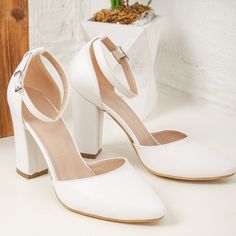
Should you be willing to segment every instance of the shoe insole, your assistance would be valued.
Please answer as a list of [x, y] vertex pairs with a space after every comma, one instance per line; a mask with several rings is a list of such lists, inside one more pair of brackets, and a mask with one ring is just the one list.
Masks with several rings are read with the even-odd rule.
[[[83, 161], [79, 152], [76, 147], [68, 130], [61, 118], [54, 122], [44, 122], [38, 119], [31, 114], [28, 110], [24, 104], [23, 106], [23, 116], [24, 120], [33, 130], [37, 137], [41, 142], [43, 146], [47, 152], [57, 177], [60, 180], [65, 180], [82, 178], [91, 176], [95, 175], [92, 169]], [[29, 96], [32, 101], [35, 105], [40, 111], [45, 111], [44, 114], [49, 116], [57, 112], [56, 109], [44, 95], [38, 91], [34, 89], [30, 88], [26, 88]]]

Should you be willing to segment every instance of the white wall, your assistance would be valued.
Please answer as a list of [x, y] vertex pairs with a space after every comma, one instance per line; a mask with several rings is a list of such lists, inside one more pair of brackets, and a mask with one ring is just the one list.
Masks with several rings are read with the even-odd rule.
[[83, 16], [81, 10], [80, 1], [72, 0], [29, 0], [29, 17], [30, 47], [33, 48], [43, 46], [48, 49], [52, 51], [57, 56], [59, 60], [65, 64], [70, 60], [71, 54], [75, 51], [79, 49], [82, 44], [83, 38], [83, 34], [80, 33], [81, 29], [79, 23]]
[[160, 83], [185, 92], [191, 95], [197, 100], [204, 101], [218, 108], [223, 111], [232, 114], [236, 114], [236, 1], [234, 0], [175, 0], [157, 0], [152, 3], [154, 3], [156, 11], [164, 15], [163, 26], [158, 58], [158, 66], [160, 77]]
[[[160, 46], [157, 60], [156, 69], [159, 75], [159, 88], [163, 89], [171, 96], [177, 91], [188, 94], [196, 100], [215, 107], [229, 114], [236, 114], [236, 7], [236, 0], [231, 0], [153, 0], [152, 4], [158, 13], [164, 15], [162, 32]], [[29, 0], [30, 12], [30, 44], [32, 48], [37, 47], [42, 45], [53, 51], [66, 67], [74, 51], [79, 49], [83, 43], [84, 36], [79, 24], [80, 20], [89, 16], [98, 9], [109, 5], [109, 0], [101, 0], [97, 1], [87, 0]]]
[[97, 1], [85, 0], [29, 0], [29, 6], [30, 48], [34, 48], [43, 46], [53, 52], [66, 68], [70, 60], [73, 57], [73, 53], [77, 50], [83, 45], [84, 41], [84, 35], [82, 30], [80, 26], [80, 21], [86, 17], [90, 16], [97, 10], [109, 5], [109, 0], [101, 0]]

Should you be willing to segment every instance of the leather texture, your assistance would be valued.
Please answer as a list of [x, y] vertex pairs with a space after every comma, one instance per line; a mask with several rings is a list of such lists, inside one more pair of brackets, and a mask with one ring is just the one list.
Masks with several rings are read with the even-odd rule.
[[221, 156], [215, 152], [211, 150], [205, 146], [193, 140], [189, 137], [185, 137], [187, 138], [173, 142], [165, 144], [161, 144], [156, 146], [143, 146], [138, 144], [134, 144], [139, 156], [146, 167], [153, 171], [162, 175], [189, 179], [213, 178], [221, 176], [226, 176], [235, 173], [236, 168], [235, 164], [231, 161]]
[[82, 48], [72, 61], [70, 66], [69, 75], [71, 85], [75, 92], [79, 94], [87, 100], [102, 109], [102, 104], [100, 96], [100, 94], [96, 77], [96, 76], [93, 69], [92, 71], [92, 65], [90, 59], [89, 48], [92, 41], [91, 42], [86, 44]]
[[[102, 103], [100, 95], [99, 86], [97, 80], [90, 57], [91, 57], [90, 48], [92, 44], [98, 58], [98, 62], [103, 72], [107, 77], [107, 78], [114, 86], [120, 93], [129, 98], [135, 97], [138, 93], [131, 66], [130, 65], [127, 56], [124, 52], [121, 47], [118, 47], [104, 35], [100, 35], [95, 38], [84, 45], [80, 51], [76, 55], [74, 59], [72, 60], [69, 71], [69, 76], [72, 88], [76, 92], [89, 101], [97, 106], [102, 109]], [[103, 52], [103, 48], [104, 44], [111, 53], [112, 53], [114, 57], [122, 67], [124, 71], [128, 84], [129, 88], [122, 84], [112, 71]]]
[[[136, 96], [137, 96], [137, 88], [133, 89], [132, 88], [132, 87], [128, 88], [122, 83], [119, 80], [113, 72], [111, 67], [110, 67], [106, 57], [105, 56], [103, 46], [104, 48], [103, 40], [99, 38], [95, 40], [94, 41], [93, 45], [95, 54], [96, 55], [98, 64], [106, 78], [109, 80], [120, 93], [128, 98], [132, 98]], [[120, 63], [125, 60], [127, 64], [127, 68], [129, 68], [130, 74], [129, 74], [125, 71], [129, 71], [124, 67], [124, 64], [121, 64], [121, 65], [126, 73], [127, 78], [134, 80], [134, 78], [132, 70], [128, 60], [126, 60], [127, 56], [123, 51], [121, 47], [115, 47], [116, 49], [114, 50], [110, 49], [111, 52], [116, 60]]]
[[[14, 86], [16, 95], [18, 95], [18, 99], [20, 102], [22, 101], [32, 114], [39, 119], [46, 122], [53, 122], [59, 119], [64, 111], [67, 105], [69, 97], [69, 88], [68, 81], [67, 81], [65, 73], [62, 68], [53, 56], [42, 48], [32, 50], [26, 53], [23, 58], [22, 60], [16, 69], [12, 77], [12, 80], [9, 86], [9, 91], [13, 90], [12, 86]], [[24, 80], [21, 78], [24, 78], [24, 75], [27, 70], [29, 63], [33, 56], [43, 56], [52, 63], [60, 76], [62, 83], [64, 91], [62, 103], [60, 109], [55, 117], [50, 117], [44, 114], [34, 105], [29, 96], [27, 92], [28, 91], [24, 89]], [[16, 112], [20, 113], [16, 116], [21, 117], [21, 109], [20, 109]], [[9, 96], [9, 102], [11, 102], [11, 96]], [[20, 107], [22, 106], [17, 106]]]
[[[78, 54], [79, 60], [73, 64], [74, 67], [78, 66], [82, 67], [89, 64], [89, 76], [82, 76], [78, 73], [72, 76], [72, 88], [82, 94], [81, 83], [85, 92], [82, 96], [95, 104], [99, 104], [99, 108], [104, 110], [112, 117], [116, 120], [129, 136], [143, 164], [153, 173], [161, 176], [179, 179], [196, 180], [205, 180], [229, 176], [235, 173], [236, 169], [235, 163], [221, 156], [215, 152], [191, 139], [190, 137], [185, 138], [179, 137], [177, 141], [175, 140], [162, 145], [158, 139], [150, 133], [139, 119], [123, 100], [121, 96], [116, 93], [117, 89], [123, 96], [131, 97], [136, 93], [133, 85], [126, 88], [118, 82], [109, 65], [105, 57], [103, 50], [104, 45], [108, 48], [111, 53], [118, 48], [104, 35], [101, 38], [97, 37], [86, 44], [86, 45]], [[132, 80], [132, 75], [126, 72], [126, 78], [128, 82]], [[127, 61], [127, 55], [120, 56], [114, 53], [112, 54]], [[128, 71], [118, 59], [124, 71]], [[93, 55], [91, 52], [91, 46], [93, 49]], [[73, 103], [77, 103], [76, 98]], [[170, 141], [174, 138], [170, 136]], [[101, 95], [97, 94], [100, 90]], [[82, 56], [86, 53], [86, 57]], [[93, 90], [89, 89], [93, 86]], [[131, 67], [127, 62], [128, 67]], [[77, 83], [73, 82], [77, 80]], [[170, 133], [168, 130], [166, 133]]]
[[[143, 181], [129, 164], [126, 159], [120, 158], [109, 160], [105, 160], [87, 164], [82, 158], [61, 116], [66, 106], [69, 96], [69, 90], [66, 76], [57, 61], [53, 58], [51, 54], [43, 49], [39, 49], [32, 52], [28, 52], [13, 75], [8, 88], [8, 101], [10, 108], [14, 127], [16, 148], [17, 169], [26, 175], [30, 175], [38, 173], [42, 169], [46, 168], [46, 163], [52, 178], [56, 193], [61, 202], [71, 210], [99, 218], [118, 221], [145, 221], [160, 219], [165, 213], [165, 208], [163, 204], [151, 187]], [[60, 78], [63, 86], [63, 91], [61, 95], [56, 83], [52, 82], [48, 72], [45, 67], [41, 64], [41, 59], [37, 56], [46, 56], [58, 72]], [[83, 112], [83, 109], [99, 109], [92, 102], [93, 107], [78, 107], [78, 111]], [[41, 74], [37, 78], [39, 83], [31, 83], [36, 76], [36, 71]], [[45, 161], [41, 162], [42, 155], [38, 155], [37, 148], [41, 149]], [[50, 89], [53, 90], [50, 95]], [[42, 86], [39, 90], [38, 86]]]
[[165, 207], [154, 191], [140, 178], [130, 164], [125, 160], [124, 164], [116, 170], [100, 175], [88, 178], [77, 180], [53, 182], [58, 198], [68, 207], [74, 209], [79, 209], [80, 211], [95, 215], [121, 220], [128, 220], [133, 219], [140, 220], [161, 218], [165, 213]]
[[103, 121], [103, 114], [104, 112], [95, 105], [83, 97], [72, 89], [71, 90], [72, 111], [73, 117], [73, 132], [74, 138], [79, 149], [81, 153], [85, 154], [96, 155], [102, 147], [102, 143]]

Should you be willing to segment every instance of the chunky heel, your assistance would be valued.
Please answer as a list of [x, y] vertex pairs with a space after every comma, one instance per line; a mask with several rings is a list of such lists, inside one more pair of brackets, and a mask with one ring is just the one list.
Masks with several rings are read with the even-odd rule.
[[88, 101], [76, 92], [72, 90], [71, 92], [72, 106], [73, 126], [74, 138], [80, 150], [83, 157], [95, 159], [101, 151], [102, 145], [103, 118], [103, 111], [101, 110], [95, 105]]
[[25, 129], [23, 127], [18, 120], [13, 120], [14, 131], [15, 141], [16, 163], [16, 167], [17, 173], [24, 177], [24, 178], [31, 179], [42, 175], [48, 173], [48, 171], [46, 163], [41, 152], [30, 133]]

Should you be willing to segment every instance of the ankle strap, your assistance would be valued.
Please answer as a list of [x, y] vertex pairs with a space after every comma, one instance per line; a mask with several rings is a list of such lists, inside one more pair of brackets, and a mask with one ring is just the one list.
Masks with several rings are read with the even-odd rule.
[[[112, 84], [115, 88], [125, 96], [129, 98], [135, 97], [138, 93], [136, 84], [133, 73], [131, 67], [129, 63], [129, 58], [120, 46], [116, 46], [107, 36], [100, 36], [94, 40], [93, 43], [94, 52], [97, 59], [98, 64], [101, 70], [105, 76]], [[109, 64], [106, 59], [102, 46], [103, 44], [112, 54], [117, 61], [121, 66], [124, 72], [129, 88], [128, 88], [120, 82], [112, 71]]]
[[[30, 112], [37, 118], [45, 122], [53, 122], [59, 119], [61, 116], [68, 102], [69, 96], [69, 88], [67, 79], [64, 71], [60, 65], [57, 61], [48, 51], [44, 50], [44, 48], [37, 48], [39, 49], [32, 50], [26, 53], [15, 71], [13, 75], [13, 78], [15, 82], [15, 92], [20, 94], [22, 101]], [[54, 67], [59, 75], [60, 78], [63, 86], [63, 99], [62, 99], [60, 108], [55, 116], [51, 117], [48, 116], [44, 114], [40, 111], [38, 109], [32, 102], [24, 86], [24, 81], [26, 72], [29, 65], [29, 63], [33, 56], [35, 56], [36, 55], [41, 55], [45, 57]]]

